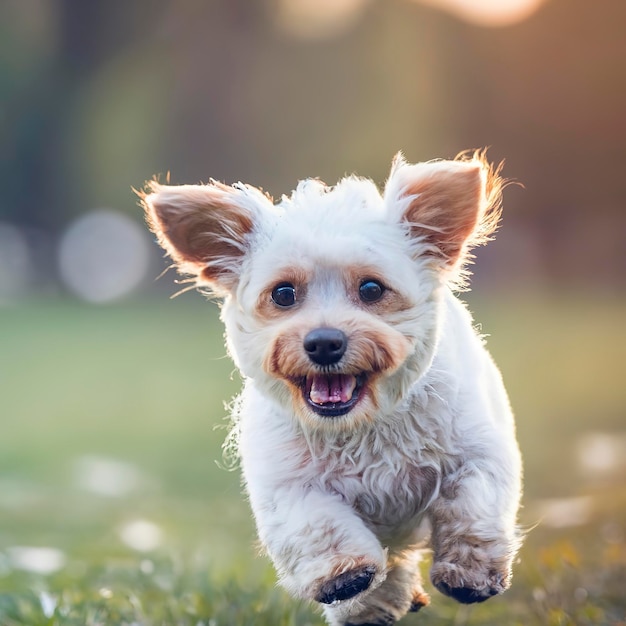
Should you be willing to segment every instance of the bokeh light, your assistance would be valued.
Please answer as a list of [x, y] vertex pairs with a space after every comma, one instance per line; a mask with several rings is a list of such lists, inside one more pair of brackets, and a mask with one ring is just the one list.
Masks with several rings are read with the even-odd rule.
[[626, 436], [614, 433], [590, 432], [580, 436], [577, 447], [577, 455], [580, 468], [584, 474], [602, 478], [610, 477], [626, 467]]
[[84, 455], [74, 461], [73, 468], [74, 482], [81, 489], [105, 497], [124, 497], [146, 485], [146, 480], [139, 468], [130, 463], [114, 459], [92, 455]]
[[119, 533], [122, 542], [132, 549], [141, 552], [148, 552], [154, 550], [162, 545], [164, 537], [163, 532], [158, 525], [150, 521], [143, 519], [137, 519], [128, 522], [121, 527]]
[[66, 565], [67, 558], [64, 552], [56, 548], [50, 547], [16, 546], [7, 548], [7, 553], [11, 564], [13, 568], [18, 569], [37, 574], [48, 575], [58, 571]]
[[278, 27], [291, 36], [304, 39], [314, 39], [335, 36], [343, 32], [353, 24], [370, 0], [278, 0], [274, 16]]
[[87, 301], [94, 303], [104, 303], [119, 299], [133, 291], [145, 277], [149, 266], [150, 252], [147, 233], [141, 226], [120, 212], [106, 209], [100, 209], [82, 216], [72, 223], [65, 233], [59, 247], [59, 268], [63, 282], [74, 294]]
[[509, 26], [527, 19], [543, 4], [545, 0], [415, 0], [422, 3], [432, 5], [447, 11], [460, 18], [480, 26], [497, 27]]
[[[275, 24], [284, 32], [291, 36], [302, 39], [317, 39], [338, 36], [351, 27], [361, 14], [370, 0], [277, 0], [274, 15]], [[546, 0], [413, 0], [448, 12], [460, 19], [480, 26], [493, 27], [505, 27], [528, 19]]]

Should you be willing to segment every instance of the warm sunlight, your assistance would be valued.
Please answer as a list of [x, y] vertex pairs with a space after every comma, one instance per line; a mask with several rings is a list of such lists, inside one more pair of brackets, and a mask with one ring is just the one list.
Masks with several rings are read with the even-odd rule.
[[530, 16], [542, 5], [545, 0], [415, 0], [415, 1], [441, 8], [455, 15], [460, 18], [482, 26], [498, 27], [511, 25], [522, 21]]
[[[291, 36], [302, 39], [318, 39], [337, 35], [349, 28], [361, 14], [363, 10], [372, 0], [277, 0], [275, 17], [277, 24], [283, 31]], [[414, 0], [413, 1], [432, 6], [448, 12], [459, 18], [480, 26], [499, 27], [511, 25], [522, 21], [531, 16], [546, 0]], [[382, 3], [387, 0], [377, 0]]]
[[369, 0], [278, 0], [276, 17], [279, 27], [290, 35], [305, 39], [315, 39], [338, 34], [351, 25], [360, 14], [365, 5], [369, 3]]

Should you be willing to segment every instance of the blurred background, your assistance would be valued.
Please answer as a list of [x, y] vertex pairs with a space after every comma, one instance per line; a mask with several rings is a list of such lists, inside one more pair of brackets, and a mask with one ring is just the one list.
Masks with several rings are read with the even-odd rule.
[[331, 184], [347, 173], [357, 173], [384, 184], [393, 155], [401, 149], [409, 161], [454, 157], [459, 151], [488, 146], [491, 161], [506, 160], [503, 175], [522, 184], [506, 187], [503, 224], [496, 240], [477, 254], [470, 304], [508, 383], [526, 464], [525, 525], [540, 524], [530, 542], [591, 535], [605, 548], [623, 550], [626, 509], [626, 385], [624, 381], [626, 253], [626, 4], [621, 0], [143, 0], [132, 1], [4, 0], [0, 5], [0, 586], [32, 585], [22, 575], [45, 575], [94, 561], [135, 556], [148, 573], [158, 550], [187, 555], [217, 569], [266, 567], [253, 558], [253, 531], [237, 471], [229, 471], [220, 449], [227, 430], [225, 407], [241, 384], [224, 350], [216, 306], [191, 293], [169, 300], [178, 289], [172, 271], [155, 280], [167, 265], [143, 224], [134, 190], [156, 174], [175, 183], [240, 180], [263, 188], [275, 197], [291, 192], [300, 178], [319, 177]]

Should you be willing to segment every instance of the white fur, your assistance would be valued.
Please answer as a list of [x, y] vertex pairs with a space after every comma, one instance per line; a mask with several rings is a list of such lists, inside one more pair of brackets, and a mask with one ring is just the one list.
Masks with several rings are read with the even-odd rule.
[[[324, 605], [329, 624], [393, 624], [423, 595], [417, 568], [417, 531], [425, 520], [431, 525], [434, 556], [432, 578], [437, 586], [457, 597], [468, 588], [478, 602], [506, 588], [518, 542], [516, 519], [521, 490], [521, 466], [511, 411], [500, 375], [474, 328], [468, 309], [451, 293], [449, 267], [432, 255], [433, 243], [409, 230], [402, 218], [414, 196], [406, 194], [405, 178], [416, 174], [402, 168], [446, 167], [444, 162], [411, 166], [399, 162], [382, 198], [372, 182], [349, 177], [331, 189], [316, 181], [301, 182], [294, 194], [275, 207], [263, 197], [251, 197], [254, 227], [245, 240], [243, 258], [239, 259], [236, 287], [228, 290], [222, 310], [229, 350], [246, 381], [234, 415], [244, 479], [260, 539], [276, 567], [281, 583], [295, 596], [316, 599], [323, 585], [344, 573], [364, 569], [373, 572], [370, 587], [351, 598]], [[343, 328], [349, 338], [368, 328], [397, 347], [403, 361], [386, 371], [375, 381], [378, 403], [337, 418], [320, 418], [302, 405], [285, 382], [267, 369], [268, 351], [278, 339], [321, 327]], [[296, 270], [306, 277], [306, 293], [293, 311], [278, 312], [271, 320], [259, 313], [258, 305], [277, 278]], [[396, 310], [373, 312], [355, 298], [349, 280], [362, 267], [364, 280], [375, 270], [405, 303]], [[149, 207], [159, 199], [151, 195], [147, 200]], [[454, 173], [458, 161], [447, 167]]]

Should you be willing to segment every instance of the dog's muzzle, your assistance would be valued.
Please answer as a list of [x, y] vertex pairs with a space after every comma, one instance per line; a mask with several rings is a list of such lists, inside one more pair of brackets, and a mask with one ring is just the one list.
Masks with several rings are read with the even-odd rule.
[[[346, 374], [335, 371], [331, 372], [317, 372], [307, 375], [302, 388], [304, 398], [310, 408], [321, 416], [332, 417], [343, 415], [349, 412], [357, 402], [365, 380], [365, 375]], [[348, 337], [340, 329], [321, 327], [313, 330], [306, 335], [303, 342], [303, 347], [309, 358], [316, 366], [330, 366], [337, 365], [345, 354], [348, 344]]]

